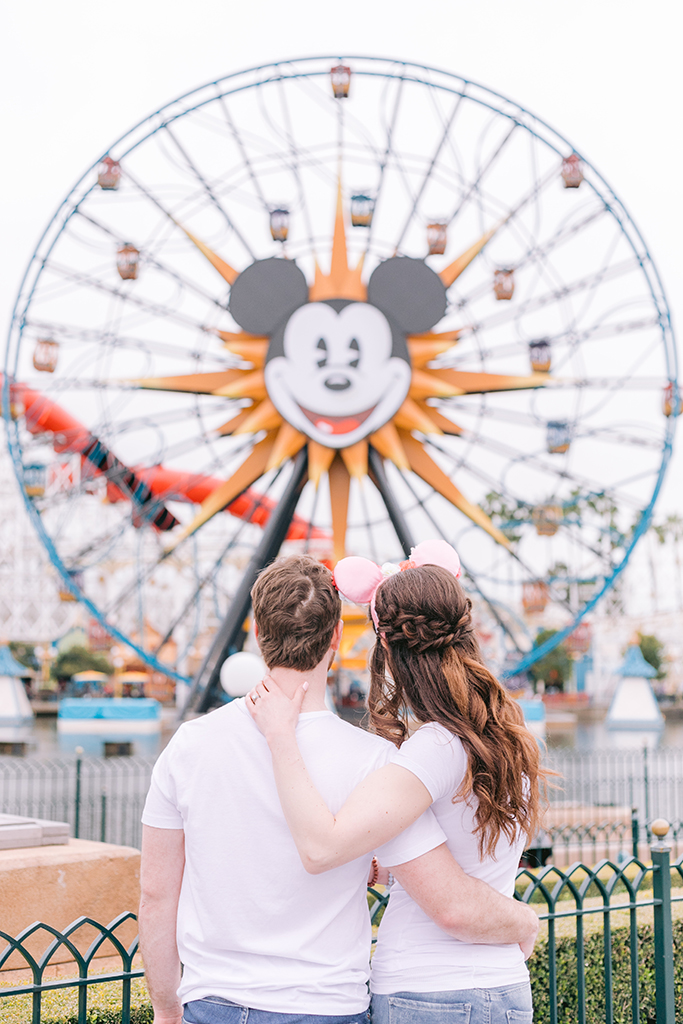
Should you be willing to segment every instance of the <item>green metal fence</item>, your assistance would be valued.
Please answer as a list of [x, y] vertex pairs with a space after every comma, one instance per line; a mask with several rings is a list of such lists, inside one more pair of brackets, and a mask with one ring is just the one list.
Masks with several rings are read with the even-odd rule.
[[[564, 871], [552, 866], [536, 871], [521, 869], [517, 882], [517, 897], [530, 904], [539, 904], [540, 918], [545, 932], [530, 963], [536, 1021], [551, 1024], [641, 1024], [676, 1024], [677, 1000], [683, 1000], [683, 962], [675, 978], [674, 909], [683, 899], [683, 863], [670, 861], [671, 847], [662, 840], [668, 830], [653, 823], [656, 839], [651, 848], [651, 864], [633, 858], [620, 865], [605, 860], [593, 866], [576, 864]], [[19, 956], [31, 972], [33, 982], [0, 989], [0, 1020], [6, 1020], [1, 1007], [3, 997], [29, 993], [32, 998], [32, 1024], [41, 1024], [42, 995], [50, 990], [78, 987], [78, 1024], [87, 1024], [88, 1018], [88, 991], [109, 981], [122, 983], [121, 1024], [131, 1024], [130, 982], [144, 973], [132, 967], [138, 940], [126, 947], [114, 933], [135, 915], [123, 914], [106, 927], [82, 917], [62, 933], [45, 925], [32, 925], [15, 938], [0, 932], [8, 947], [0, 954], [0, 971], [13, 954], [15, 967]], [[77, 976], [70, 979], [48, 980], [45, 975], [59, 948], [65, 946], [73, 955]], [[121, 962], [121, 970], [104, 974], [91, 974], [94, 957], [108, 939]], [[74, 942], [74, 933], [88, 923], [99, 930], [85, 954], [80, 954]], [[41, 957], [32, 956], [25, 944], [43, 928], [52, 939]], [[376, 923], [390, 896], [374, 888], [370, 892], [371, 916]], [[601, 954], [591, 963], [597, 945]], [[562, 937], [568, 925], [572, 934]], [[600, 927], [594, 929], [590, 922], [597, 921]], [[649, 914], [653, 923], [642, 920]]]
[[[133, 913], [121, 913], [107, 927], [87, 917], [80, 917], [62, 932], [44, 923], [34, 923], [14, 938], [0, 930], [0, 938], [8, 943], [0, 955], [0, 971], [4, 969], [21, 970], [22, 967], [31, 972], [32, 981], [0, 988], [0, 1020], [8, 1019], [2, 1009], [2, 998], [14, 997], [29, 994], [31, 998], [31, 1024], [41, 1024], [44, 992], [76, 988], [78, 1003], [77, 1016], [78, 1024], [85, 1024], [88, 1020], [88, 988], [114, 982], [122, 982], [120, 1024], [131, 1024], [131, 980], [144, 976], [144, 970], [133, 968], [133, 961], [138, 949], [138, 937], [126, 948], [117, 933], [127, 921], [137, 920]], [[67, 949], [73, 958], [76, 977], [66, 979], [46, 977], [62, 949]], [[102, 956], [104, 943], [109, 943], [105, 953], [120, 957], [121, 970], [107, 973], [91, 973], [94, 961], [98, 954]], [[97, 933], [84, 954], [76, 946], [77, 932], [85, 926], [95, 927]], [[42, 934], [52, 937], [43, 953], [37, 957], [28, 948], [31, 939]]]

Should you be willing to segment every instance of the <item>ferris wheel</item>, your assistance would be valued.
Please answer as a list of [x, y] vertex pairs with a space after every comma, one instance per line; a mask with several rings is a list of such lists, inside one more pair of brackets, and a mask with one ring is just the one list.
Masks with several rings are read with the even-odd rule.
[[[563, 608], [563, 637], [614, 582], [648, 523], [669, 458], [680, 402], [669, 310], [655, 266], [625, 207], [586, 158], [550, 127], [516, 103], [477, 84], [433, 68], [387, 59], [323, 57], [271, 64], [222, 78], [175, 100], [137, 125], [88, 170], [56, 212], [32, 257], [17, 299], [6, 353], [3, 408], [14, 465], [30, 513], [63, 583], [113, 635], [131, 645], [151, 666], [184, 679], [187, 654], [221, 622], [222, 651], [238, 645], [250, 575], [283, 544], [334, 561], [347, 552], [394, 560], [422, 537], [443, 536], [458, 548], [470, 587], [504, 631], [508, 663], [520, 671], [540, 655], [509, 608]], [[216, 644], [209, 668], [215, 681], [219, 652]]]

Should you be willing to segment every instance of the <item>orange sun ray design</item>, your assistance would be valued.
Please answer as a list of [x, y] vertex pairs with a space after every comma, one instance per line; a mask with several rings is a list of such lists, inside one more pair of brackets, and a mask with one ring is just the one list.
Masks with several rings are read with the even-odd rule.
[[328, 448], [314, 441], [309, 440], [308, 445], [308, 471], [309, 479], [317, 490], [320, 483], [321, 478], [328, 471], [336, 453], [335, 449]]
[[333, 549], [335, 563], [346, 555], [346, 540], [348, 508], [350, 489], [350, 475], [339, 452], [337, 452], [328, 470], [333, 537]]

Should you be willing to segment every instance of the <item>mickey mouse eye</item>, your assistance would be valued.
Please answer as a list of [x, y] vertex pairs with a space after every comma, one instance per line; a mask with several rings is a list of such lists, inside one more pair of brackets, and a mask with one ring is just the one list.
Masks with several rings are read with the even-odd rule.
[[327, 346], [325, 340], [321, 337], [318, 341], [316, 347], [319, 350], [325, 353], [324, 357], [317, 362], [317, 366], [320, 368], [326, 365], [327, 359]]
[[[359, 352], [359, 345], [357, 340], [354, 336], [351, 341], [349, 347], [351, 351]], [[357, 368], [359, 364], [359, 358], [356, 358], [349, 363], [350, 367]]]

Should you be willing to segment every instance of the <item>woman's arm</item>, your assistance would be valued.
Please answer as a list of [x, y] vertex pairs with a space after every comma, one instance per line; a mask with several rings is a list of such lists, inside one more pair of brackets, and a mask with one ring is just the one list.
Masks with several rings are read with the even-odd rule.
[[301, 687], [290, 701], [273, 680], [256, 687], [258, 698], [254, 704], [250, 696], [245, 699], [249, 712], [268, 742], [271, 752], [276, 783], [284, 814], [305, 868], [310, 873], [317, 874], [351, 861], [392, 839], [415, 821], [433, 802], [426, 787], [411, 771], [397, 765], [390, 764], [374, 772], [357, 787], [337, 814], [332, 814], [312, 782], [300, 753], [296, 739], [295, 728], [305, 691]]
[[392, 866], [391, 870], [405, 891], [440, 928], [459, 941], [472, 944], [519, 944], [526, 960], [532, 954], [539, 927], [539, 918], [532, 908], [521, 902], [502, 894], [483, 881], [465, 874], [449, 852], [445, 844], [405, 864]]

